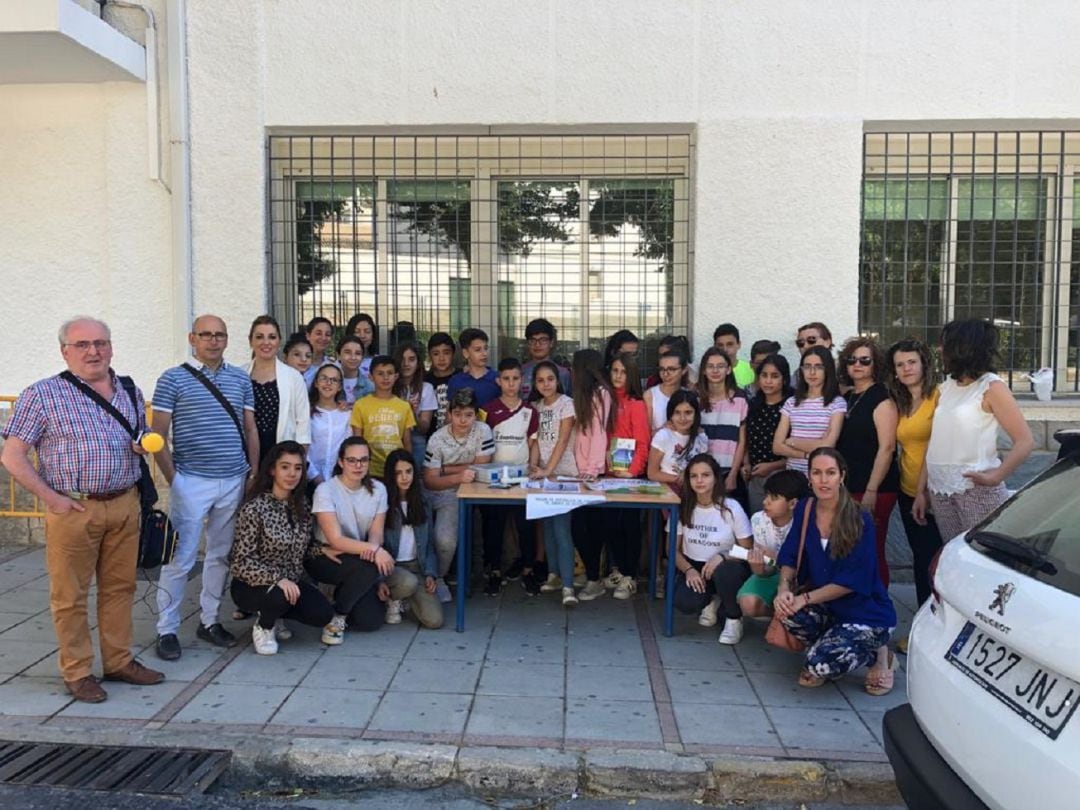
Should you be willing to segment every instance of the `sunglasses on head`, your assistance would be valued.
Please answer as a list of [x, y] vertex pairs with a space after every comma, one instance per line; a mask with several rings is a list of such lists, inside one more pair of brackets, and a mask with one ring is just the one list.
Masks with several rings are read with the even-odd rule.
[[807, 345], [814, 346], [819, 342], [819, 338], [815, 336], [810, 336], [805, 339], [797, 339], [795, 342], [797, 348], [802, 349]]
[[870, 367], [873, 363], [873, 359], [870, 357], [855, 357], [854, 356], [846, 358], [846, 365], [852, 366], [857, 364], [864, 367]]

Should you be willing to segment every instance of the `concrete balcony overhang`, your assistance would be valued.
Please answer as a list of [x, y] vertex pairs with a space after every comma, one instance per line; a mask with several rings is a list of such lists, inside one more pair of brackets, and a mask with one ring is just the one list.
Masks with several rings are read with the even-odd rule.
[[111, 81], [146, 81], [146, 57], [144, 48], [71, 0], [0, 0], [0, 84], [59, 83], [87, 83]]

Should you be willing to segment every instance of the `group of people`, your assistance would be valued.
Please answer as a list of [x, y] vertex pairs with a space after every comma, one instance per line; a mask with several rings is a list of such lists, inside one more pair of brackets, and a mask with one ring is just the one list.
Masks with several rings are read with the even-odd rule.
[[[887, 644], [895, 625], [885, 547], [888, 519], [897, 502], [913, 554], [918, 599], [928, 598], [930, 561], [943, 542], [979, 522], [1007, 497], [1003, 481], [1024, 459], [1034, 443], [1012, 394], [994, 372], [998, 334], [991, 323], [975, 320], [946, 324], [939, 346], [946, 379], [937, 385], [929, 346], [911, 338], [884, 349], [871, 337], [853, 337], [837, 351], [825, 324], [809, 323], [796, 333], [801, 360], [794, 376], [776, 340], [758, 340], [744, 360], [738, 328], [722, 323], [696, 365], [684, 336], [659, 340], [655, 375], [644, 380], [639, 369], [640, 339], [627, 329], [613, 334], [603, 350], [579, 349], [567, 364], [556, 360], [557, 330], [543, 317], [526, 325], [526, 360], [505, 356], [491, 369], [487, 334], [476, 328], [430, 336], [425, 350], [408, 339], [381, 355], [375, 320], [361, 313], [349, 321], [331, 356], [334, 325], [320, 317], [286, 340], [272, 316], [256, 317], [248, 333], [252, 361], [244, 368], [223, 361], [229, 335], [222, 318], [197, 317], [188, 336], [193, 358], [161, 375], [153, 392], [151, 429], [168, 440], [155, 458], [170, 487], [170, 517], [180, 542], [158, 577], [156, 653], [166, 661], [180, 657], [181, 604], [203, 535], [205, 544], [197, 637], [223, 647], [236, 641], [219, 616], [226, 588], [236, 606], [235, 619], [252, 615], [255, 652], [272, 655], [290, 634], [286, 619], [322, 628], [324, 644], [342, 644], [347, 630], [371, 631], [410, 612], [423, 628], [441, 627], [457, 548], [457, 487], [475, 479], [477, 464], [521, 465], [533, 479], [552, 476], [645, 478], [668, 485], [681, 497], [674, 604], [709, 628], [720, 623], [723, 645], [741, 641], [744, 617], [774, 616], [808, 647], [799, 683], [810, 688], [867, 665], [866, 691], [883, 695], [892, 688], [895, 659]], [[146, 428], [142, 393], [111, 369], [112, 343], [107, 324], [80, 317], [63, 324], [58, 338], [68, 371], [25, 389], [4, 432], [3, 465], [46, 505], [47, 561], [63, 679], [76, 699], [94, 702], [107, 697], [92, 668], [86, 592], [96, 573], [104, 678], [152, 685], [164, 677], [131, 657], [131, 612], [139, 518], [136, 490], [142, 446], [131, 437]], [[480, 506], [486, 594], [518, 579], [529, 594], [555, 593], [567, 607], [606, 595], [628, 600], [637, 589], [643, 530], [639, 511], [579, 509], [531, 523], [521, 505]], [[1013, 440], [1003, 460], [996, 454], [998, 426]], [[87, 386], [126, 419], [126, 425], [80, 389]], [[585, 572], [575, 579], [575, 551]]]

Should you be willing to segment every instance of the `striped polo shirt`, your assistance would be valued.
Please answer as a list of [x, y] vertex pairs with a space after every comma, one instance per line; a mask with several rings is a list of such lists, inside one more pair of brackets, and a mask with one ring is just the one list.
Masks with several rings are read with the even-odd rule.
[[[164, 372], [157, 382], [152, 401], [154, 410], [172, 414], [171, 427], [174, 465], [179, 472], [201, 478], [221, 479], [244, 475], [249, 469], [238, 430], [232, 418], [209, 390], [198, 380], [182, 367], [173, 367]], [[216, 371], [200, 363], [188, 361], [188, 365], [202, 372], [222, 393], [231, 404], [242, 421], [245, 410], [254, 412], [254, 397], [250, 378], [242, 368], [223, 362]]]

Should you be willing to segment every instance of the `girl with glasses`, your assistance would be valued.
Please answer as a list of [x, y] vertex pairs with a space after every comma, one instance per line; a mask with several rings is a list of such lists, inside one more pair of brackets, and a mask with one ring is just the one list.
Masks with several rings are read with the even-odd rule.
[[846, 460], [848, 471], [845, 484], [853, 499], [873, 516], [876, 532], [878, 570], [886, 589], [890, 582], [885, 550], [889, 519], [897, 498], [899, 475], [895, 454], [898, 413], [883, 382], [885, 375], [884, 353], [879, 345], [870, 338], [858, 337], [847, 341], [841, 351], [839, 374], [842, 383], [850, 387], [845, 395], [847, 407], [844, 423], [836, 447]]
[[787, 459], [787, 468], [796, 470], [806, 475], [808, 471], [807, 460], [811, 452], [819, 447], [834, 447], [841, 431], [847, 406], [839, 391], [835, 364], [830, 349], [818, 345], [807, 349], [802, 357], [794, 395], [786, 400], [782, 407], [780, 420], [773, 439], [773, 452]]
[[315, 488], [332, 477], [341, 443], [351, 434], [350, 421], [350, 411], [344, 403], [341, 368], [333, 364], [325, 364], [317, 369], [309, 394], [311, 421], [311, 444], [308, 456], [308, 476], [312, 495]]

